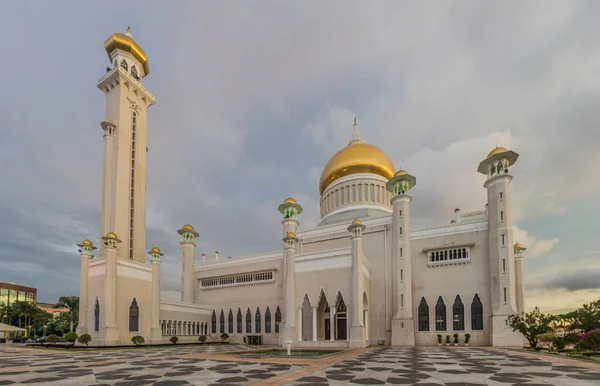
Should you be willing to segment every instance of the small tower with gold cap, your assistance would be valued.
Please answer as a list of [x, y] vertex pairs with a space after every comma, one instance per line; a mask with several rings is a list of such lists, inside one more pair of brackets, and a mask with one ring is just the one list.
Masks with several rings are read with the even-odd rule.
[[363, 297], [362, 295], [364, 291], [361, 278], [362, 272], [363, 239], [362, 234], [366, 227], [359, 219], [354, 219], [347, 229], [351, 233], [352, 253], [351, 297], [350, 316], [349, 347], [354, 348], [362, 348], [366, 347], [365, 332], [366, 321], [363, 321], [362, 312], [363, 314]]
[[151, 315], [150, 338], [151, 343], [160, 343], [162, 340], [162, 331], [160, 325], [160, 290], [161, 286], [160, 277], [161, 273], [160, 266], [160, 260], [163, 254], [159, 248], [155, 246], [147, 252], [150, 256], [151, 260], [152, 272], [151, 306]]
[[412, 196], [408, 194], [409, 190], [416, 185], [416, 178], [401, 169], [388, 181], [387, 188], [392, 194], [391, 202], [393, 207], [392, 220], [392, 244], [393, 274], [393, 298], [394, 316], [392, 320], [392, 346], [415, 346], [413, 314], [412, 309], [412, 279], [410, 233], [410, 204], [412, 200]]
[[180, 243], [182, 247], [182, 280], [181, 301], [188, 303], [193, 303], [194, 299], [194, 257], [196, 244], [194, 240], [199, 237], [199, 233], [194, 228], [191, 224], [187, 224], [177, 231], [182, 237], [182, 239]]
[[506, 324], [507, 317], [517, 312], [516, 296], [517, 292], [515, 277], [512, 219], [510, 203], [510, 186], [513, 176], [509, 172], [510, 167], [515, 163], [519, 155], [514, 152], [503, 147], [496, 147], [481, 161], [477, 170], [487, 177], [483, 187], [487, 188], [489, 243], [489, 261], [491, 305], [490, 309], [491, 319], [491, 345], [496, 346], [522, 346], [522, 336], [518, 333], [514, 333]]
[[524, 295], [525, 289], [524, 291], [523, 268], [524, 252], [527, 248], [517, 242], [513, 247], [514, 251], [515, 263], [515, 276], [516, 298], [516, 306], [518, 314], [522, 314], [525, 309]]
[[117, 249], [121, 241], [114, 232], [108, 232], [102, 239], [105, 249], [105, 267], [104, 316], [104, 341], [106, 345], [113, 345], [119, 343], [119, 331], [116, 320], [117, 290]]
[[90, 240], [86, 239], [79, 244], [78, 245], [81, 259], [80, 276], [79, 313], [77, 332], [79, 335], [88, 333], [88, 315], [91, 311], [88, 307], [88, 281], [89, 261], [93, 256], [93, 251], [97, 249]]

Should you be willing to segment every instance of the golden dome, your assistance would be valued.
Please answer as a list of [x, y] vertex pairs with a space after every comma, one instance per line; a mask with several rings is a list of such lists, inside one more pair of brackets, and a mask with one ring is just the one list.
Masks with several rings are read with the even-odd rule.
[[407, 171], [406, 171], [402, 169], [398, 170], [394, 175], [394, 177], [395, 177], [408, 174]]
[[362, 222], [360, 220], [356, 219], [352, 221], [352, 225], [362, 225]]
[[456, 207], [454, 211], [457, 212], [455, 211], [460, 211], [460, 208]]
[[159, 248], [157, 247], [153, 247], [152, 249], [151, 247], [150, 253], [156, 253], [160, 254], [161, 252]]
[[297, 204], [296, 200], [290, 197], [286, 199], [285, 199], [284, 203], [288, 204], [289, 203], [293, 204]]
[[293, 238], [297, 237], [296, 236], [295, 233], [291, 232], [287, 232], [286, 237]]
[[502, 147], [497, 147], [491, 151], [488, 155], [487, 157], [489, 158], [491, 156], [500, 153], [508, 151], [506, 148]]
[[82, 241], [81, 245], [87, 246], [91, 246], [92, 244], [92, 242], [90, 240], [86, 239]]
[[457, 222], [453, 219], [449, 222], [452, 224], [456, 223]]
[[140, 62], [143, 68], [145, 77], [150, 73], [147, 57], [145, 53], [141, 47], [129, 36], [124, 34], [118, 33], [114, 33], [111, 37], [106, 40], [104, 44], [105, 49], [109, 57], [109, 59], [112, 63], [111, 53], [116, 49], [120, 49], [131, 54], [134, 58]]
[[392, 161], [384, 152], [377, 147], [373, 145], [361, 143], [353, 143], [339, 151], [329, 160], [322, 172], [319, 185], [321, 195], [329, 185], [336, 180], [345, 176], [360, 173], [371, 173], [376, 174], [388, 179], [393, 178], [395, 169]]
[[189, 230], [193, 231], [195, 230], [193, 226], [191, 224], [187, 224], [183, 226], [184, 231], [185, 230]]
[[514, 249], [521, 249], [523, 248], [521, 244], [517, 242], [518, 243], [514, 244]]
[[106, 235], [107, 239], [108, 238], [118, 239], [117, 235], [113, 232], [108, 232]]

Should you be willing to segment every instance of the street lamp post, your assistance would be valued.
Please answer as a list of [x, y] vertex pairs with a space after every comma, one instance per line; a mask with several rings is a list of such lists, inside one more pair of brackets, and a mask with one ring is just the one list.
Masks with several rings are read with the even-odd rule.
[[43, 336], [45, 339], [46, 335], [46, 331], [48, 326], [46, 325], [44, 325]]
[[28, 327], [29, 332], [28, 330], [28, 338], [32, 337], [31, 336], [31, 330], [32, 326], [30, 324]]

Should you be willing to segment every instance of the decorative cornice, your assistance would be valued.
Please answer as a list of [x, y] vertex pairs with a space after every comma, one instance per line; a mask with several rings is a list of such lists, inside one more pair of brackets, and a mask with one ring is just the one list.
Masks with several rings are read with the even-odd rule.
[[194, 265], [194, 271], [197, 272], [215, 269], [236, 266], [251, 263], [263, 262], [283, 259], [283, 250], [276, 251], [234, 258], [230, 259], [206, 261], [206, 262], [202, 264], [198, 264]]
[[111, 81], [118, 76], [125, 77], [128, 83], [133, 84], [141, 93], [146, 101], [147, 107], [155, 103], [155, 96], [141, 84], [141, 82], [137, 80], [131, 75], [126, 71], [119, 66], [116, 66], [106, 73], [98, 80], [97, 87], [102, 90], [105, 83]]

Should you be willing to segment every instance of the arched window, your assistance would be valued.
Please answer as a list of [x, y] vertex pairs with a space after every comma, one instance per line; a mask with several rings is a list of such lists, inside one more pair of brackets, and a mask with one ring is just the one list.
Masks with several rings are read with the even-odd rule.
[[418, 310], [418, 321], [419, 331], [429, 331], [429, 308], [427, 303], [424, 297], [423, 297], [419, 305]]
[[275, 333], [279, 333], [279, 331], [281, 320], [281, 314], [279, 306], [278, 305], [275, 314]]
[[99, 324], [100, 309], [99, 304], [98, 297], [96, 297], [94, 308], [94, 331], [99, 331], [99, 330], [100, 322]]
[[261, 333], [261, 316], [258, 306], [256, 311], [255, 318], [255, 333]]
[[242, 333], [242, 315], [241, 310], [242, 309], [238, 308], [237, 319], [237, 333]]
[[129, 331], [131, 332], [135, 332], [139, 331], [139, 308], [137, 304], [136, 298], [133, 298], [133, 300], [129, 308]]
[[128, 65], [125, 59], [124, 58], [121, 62], [121, 66], [126, 72], [128, 69]]
[[471, 330], [483, 330], [483, 305], [477, 293], [475, 295], [471, 304]]
[[233, 314], [231, 308], [228, 317], [228, 332], [229, 334], [233, 334]]
[[211, 320], [211, 333], [215, 334], [217, 333], [216, 326], [216, 313], [214, 309], [213, 312]]
[[251, 313], [249, 308], [248, 307], [246, 314], [246, 333], [251, 333]]
[[225, 331], [225, 319], [223, 310], [221, 310], [219, 321], [220, 333], [224, 333]]
[[271, 315], [269, 307], [267, 306], [265, 314], [265, 333], [271, 333]]
[[436, 331], [445, 331], [447, 330], [446, 319], [446, 307], [444, 302], [441, 296], [439, 296], [435, 307], [435, 313]]
[[453, 307], [453, 331], [461, 331], [465, 329], [464, 320], [464, 306], [462, 301], [459, 295], [457, 295], [454, 302]]
[[136, 67], [134, 64], [131, 69], [131, 74], [134, 78], [139, 80], [138, 72]]

